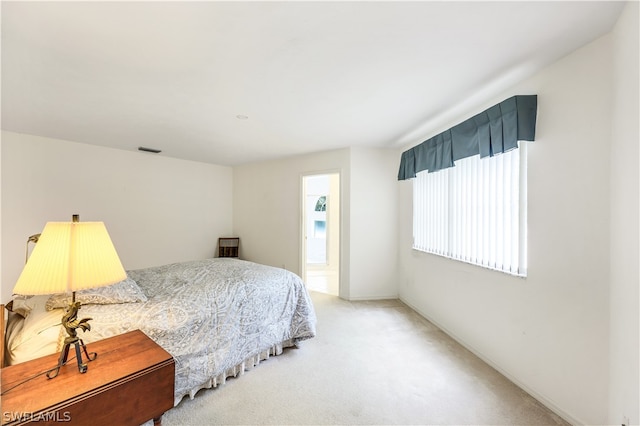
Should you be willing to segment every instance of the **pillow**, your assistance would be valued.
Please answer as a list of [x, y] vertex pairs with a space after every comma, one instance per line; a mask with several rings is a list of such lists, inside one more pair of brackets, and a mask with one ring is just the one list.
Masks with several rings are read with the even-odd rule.
[[6, 309], [23, 317], [26, 318], [30, 313], [38, 304], [43, 302], [41, 297], [28, 296], [22, 295], [14, 295], [12, 300], [6, 305]]
[[[84, 304], [113, 304], [143, 302], [147, 302], [147, 297], [132, 278], [127, 277], [126, 279], [117, 283], [111, 285], [83, 290], [76, 292], [76, 300]], [[67, 308], [71, 302], [71, 295], [66, 293], [52, 295], [48, 300], [46, 304], [46, 309], [51, 310], [59, 308]]]
[[31, 296], [30, 301], [33, 306], [28, 316], [24, 319], [17, 317], [10, 319], [7, 325], [6, 342], [6, 359], [10, 365], [23, 362], [60, 351], [66, 335], [61, 324], [61, 311], [45, 311], [45, 305], [49, 295]]

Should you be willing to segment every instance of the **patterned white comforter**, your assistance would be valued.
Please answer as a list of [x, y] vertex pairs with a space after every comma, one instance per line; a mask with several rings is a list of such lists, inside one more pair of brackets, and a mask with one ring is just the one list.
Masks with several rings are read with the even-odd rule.
[[141, 330], [171, 354], [176, 361], [175, 404], [186, 395], [193, 396], [201, 388], [215, 386], [229, 375], [235, 375], [248, 363], [248, 367], [271, 355], [281, 352], [282, 348], [315, 336], [316, 318], [312, 303], [302, 280], [296, 275], [286, 270], [235, 259], [217, 258], [128, 271], [128, 276], [135, 280], [148, 297], [148, 302], [111, 305], [83, 305], [78, 317], [91, 317], [91, 332], [81, 336], [86, 343], [137, 329]]

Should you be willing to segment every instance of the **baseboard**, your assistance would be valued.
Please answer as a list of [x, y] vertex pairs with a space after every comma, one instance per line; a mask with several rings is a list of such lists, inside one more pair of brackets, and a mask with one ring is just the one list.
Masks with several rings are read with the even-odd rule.
[[359, 301], [380, 300], [399, 300], [399, 298], [397, 294], [396, 295], [380, 296], [355, 297], [350, 297], [345, 300], [352, 301]]
[[437, 321], [401, 297], [399, 299], [417, 313], [432, 323], [454, 340], [493, 368], [517, 386], [526, 392], [550, 410], [563, 419], [573, 425], [583, 425], [588, 424], [577, 419], [557, 406], [557, 405], [543, 395], [533, 390], [517, 379], [479, 351], [474, 346], [470, 345], [449, 330]]

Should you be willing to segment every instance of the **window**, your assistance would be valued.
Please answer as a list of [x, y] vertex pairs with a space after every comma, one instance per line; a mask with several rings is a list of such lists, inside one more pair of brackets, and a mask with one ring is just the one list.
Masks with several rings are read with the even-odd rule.
[[455, 166], [432, 173], [425, 171], [418, 173], [413, 185], [414, 208], [413, 215], [413, 227], [414, 249], [498, 270], [515, 275], [526, 276], [526, 143], [522, 143], [519, 148], [495, 156], [482, 159], [477, 155], [456, 161]]

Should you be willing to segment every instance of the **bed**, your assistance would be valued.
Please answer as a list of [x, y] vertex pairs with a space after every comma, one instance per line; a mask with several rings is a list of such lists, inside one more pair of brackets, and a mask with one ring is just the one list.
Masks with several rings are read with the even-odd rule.
[[[199, 389], [218, 386], [231, 376], [237, 376], [270, 356], [280, 354], [283, 349], [315, 336], [316, 317], [311, 300], [302, 280], [296, 275], [286, 270], [232, 258], [216, 258], [127, 271], [127, 279], [115, 285], [77, 292], [77, 299], [83, 303], [78, 318], [90, 317], [91, 330], [79, 334], [86, 344], [139, 328], [173, 356], [176, 362], [175, 405], [187, 395], [192, 398]], [[6, 334], [6, 362], [12, 364], [60, 351], [65, 335], [60, 321], [68, 301], [66, 295], [16, 297], [8, 307], [11, 311]]]

